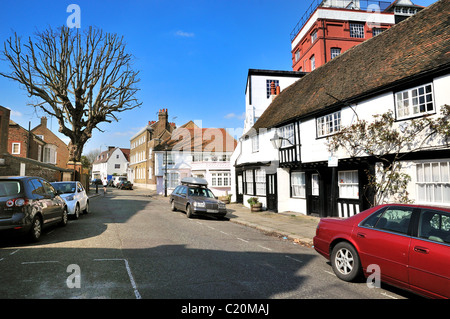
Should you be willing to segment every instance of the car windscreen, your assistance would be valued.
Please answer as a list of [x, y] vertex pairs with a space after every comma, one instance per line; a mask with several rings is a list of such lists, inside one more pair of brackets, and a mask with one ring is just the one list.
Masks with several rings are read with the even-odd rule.
[[72, 182], [62, 182], [60, 183], [52, 183], [52, 185], [54, 188], [62, 193], [75, 193], [76, 189], [76, 183]]
[[3, 197], [16, 195], [21, 193], [21, 185], [19, 181], [0, 181], [0, 197]]
[[209, 189], [200, 187], [190, 187], [189, 190], [189, 196], [198, 196], [211, 198], [215, 198], [213, 194]]

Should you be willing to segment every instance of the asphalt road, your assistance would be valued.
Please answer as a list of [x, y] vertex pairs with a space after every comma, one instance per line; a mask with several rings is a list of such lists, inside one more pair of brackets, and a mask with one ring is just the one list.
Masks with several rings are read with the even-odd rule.
[[38, 244], [31, 244], [19, 238], [0, 238], [0, 298], [127, 299], [167, 299], [302, 299], [405, 299], [413, 296], [390, 287], [368, 288], [366, 283], [346, 283], [335, 277], [329, 264], [312, 249], [279, 238], [268, 236], [255, 229], [227, 221], [210, 218], [200, 218], [188, 219], [183, 212], [172, 212], [166, 201], [148, 196], [146, 191], [109, 189], [106, 197], [101, 196], [91, 199], [90, 214], [81, 216], [80, 220], [70, 220], [66, 227], [53, 227], [46, 230]]

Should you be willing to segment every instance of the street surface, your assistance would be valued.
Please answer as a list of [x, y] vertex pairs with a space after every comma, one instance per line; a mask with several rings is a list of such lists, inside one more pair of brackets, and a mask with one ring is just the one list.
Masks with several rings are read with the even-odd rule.
[[146, 190], [120, 190], [108, 188], [108, 195], [92, 198], [90, 204], [90, 214], [81, 216], [79, 220], [70, 220], [66, 227], [53, 227], [46, 229], [39, 243], [32, 244], [20, 238], [0, 238], [0, 294], [2, 298], [122, 299], [154, 299], [264, 299], [401, 299], [415, 297], [392, 287], [368, 288], [366, 283], [347, 283], [338, 279], [333, 273], [330, 265], [311, 248], [301, 246], [290, 241], [266, 235], [255, 229], [227, 221], [201, 217], [188, 219], [183, 212], [172, 212], [166, 198], [149, 196]]

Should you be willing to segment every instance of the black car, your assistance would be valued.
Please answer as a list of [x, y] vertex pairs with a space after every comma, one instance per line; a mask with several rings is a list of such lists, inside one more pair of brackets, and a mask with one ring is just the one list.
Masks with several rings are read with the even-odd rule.
[[190, 218], [194, 215], [207, 215], [216, 216], [222, 218], [226, 215], [227, 212], [225, 203], [222, 202], [215, 197], [211, 190], [207, 188], [207, 181], [203, 179], [199, 178], [188, 177], [181, 180], [181, 185], [176, 187], [170, 196], [171, 209], [174, 211], [178, 209], [186, 212], [187, 217]]
[[67, 223], [68, 217], [67, 212], [67, 208], [64, 201], [58, 194], [52, 185], [43, 178], [35, 177], [0, 177], [0, 231], [6, 231], [21, 232], [27, 235], [34, 241], [39, 240], [43, 227], [51, 224], [58, 223], [64, 227]]
[[122, 181], [118, 183], [117, 186], [118, 189], [128, 189], [132, 190], [133, 188], [133, 184], [129, 181]]

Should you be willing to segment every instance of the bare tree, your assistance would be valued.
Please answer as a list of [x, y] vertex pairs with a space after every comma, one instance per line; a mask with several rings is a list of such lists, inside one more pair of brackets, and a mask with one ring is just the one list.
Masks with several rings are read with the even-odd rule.
[[126, 45], [122, 37], [91, 27], [83, 32], [78, 29], [71, 29], [64, 26], [56, 30], [50, 28], [42, 32], [37, 32], [34, 38], [29, 37], [25, 43], [16, 33], [5, 42], [2, 54], [3, 59], [10, 63], [11, 72], [0, 72], [2, 76], [18, 82], [27, 90], [29, 97], [34, 97], [37, 102], [29, 104], [56, 118], [59, 125], [59, 132], [69, 137], [70, 160], [79, 161], [85, 144], [92, 136], [93, 129], [104, 132], [97, 126], [103, 122], [119, 121], [116, 114], [142, 105], [136, 97], [139, 72], [132, 69], [133, 56], [125, 51]]

